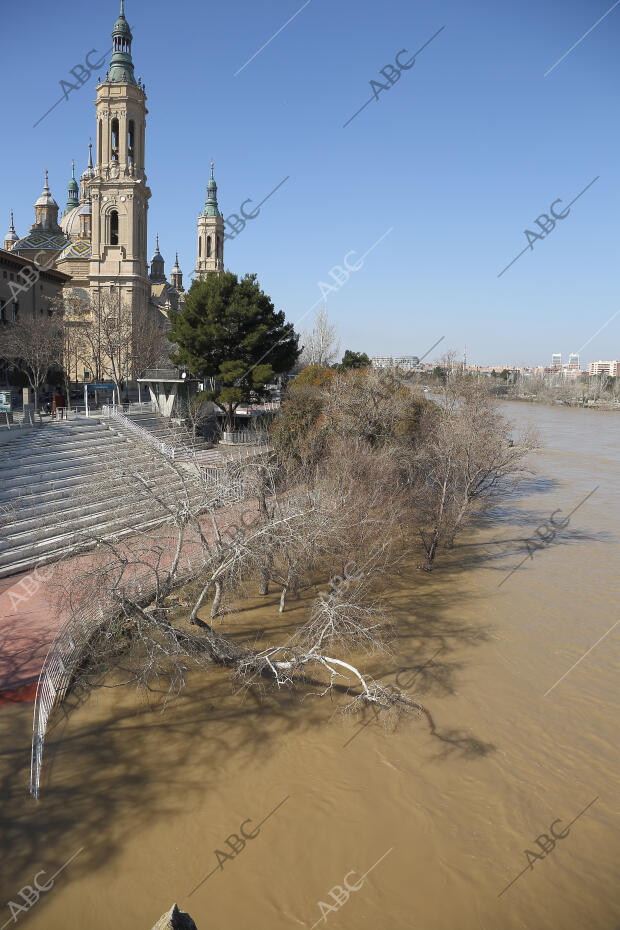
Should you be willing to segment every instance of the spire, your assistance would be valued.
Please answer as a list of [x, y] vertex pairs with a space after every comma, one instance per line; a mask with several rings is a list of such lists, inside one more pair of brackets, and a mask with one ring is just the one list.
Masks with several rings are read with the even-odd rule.
[[207, 195], [203, 215], [208, 216], [219, 216], [217, 197], [217, 185], [214, 176], [214, 163], [212, 160], [211, 165], [211, 176], [207, 185]]
[[183, 291], [182, 272], [178, 260], [178, 252], [176, 252], [175, 257], [175, 264], [171, 271], [171, 282], [172, 286], [178, 291]]
[[87, 167], [91, 169], [93, 168], [92, 155], [92, 139], [89, 138], [89, 152], [88, 165]]
[[79, 190], [77, 182], [75, 178], [75, 162], [72, 160], [72, 177], [68, 184], [68, 196], [65, 211], [65, 215], [72, 209], [79, 206], [79, 198], [78, 194]]
[[19, 238], [15, 231], [14, 224], [13, 212], [11, 209], [10, 214], [11, 219], [9, 231], [5, 237], [4, 242], [4, 247], [6, 250], [10, 250]]
[[31, 228], [31, 232], [37, 231], [44, 231], [55, 235], [61, 231], [58, 225], [58, 205], [51, 194], [48, 181], [48, 171], [46, 167], [45, 172], [45, 179], [43, 191], [39, 198], [35, 202], [35, 222]]
[[107, 77], [107, 81], [118, 83], [136, 84], [131, 53], [132, 34], [124, 12], [124, 0], [121, 0], [120, 12], [112, 30], [113, 46], [113, 52], [110, 63], [110, 67]]
[[154, 283], [161, 283], [165, 282], [164, 259], [159, 250], [159, 246], [158, 233], [156, 236], [156, 250], [152, 257], [151, 262], [150, 280]]

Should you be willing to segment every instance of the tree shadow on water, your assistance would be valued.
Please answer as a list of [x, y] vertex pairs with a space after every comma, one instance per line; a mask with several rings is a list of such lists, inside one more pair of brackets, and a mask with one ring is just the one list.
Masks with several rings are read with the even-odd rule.
[[[233, 695], [230, 676], [217, 669], [203, 679], [192, 678], [187, 689], [168, 703], [165, 713], [161, 713], [167, 689], [151, 693], [148, 702], [136, 696], [135, 688], [96, 689], [86, 694], [80, 689], [71, 693], [61, 711], [52, 716], [44, 747], [40, 799], [35, 801], [28, 795], [32, 705], [15, 705], [0, 710], [0, 854], [2, 858], [0, 902], [10, 901], [42, 869], [50, 876], [80, 848], [85, 847], [69, 866], [65, 879], [95, 872], [120, 853], [125, 843], [156, 820], [169, 820], [202, 806], [217, 787], [232, 757], [236, 767], [249, 771], [269, 758], [275, 743], [301, 727], [318, 724], [318, 716], [310, 704], [301, 709], [297, 695], [280, 694], [275, 701], [269, 694], [260, 699], [251, 693]], [[45, 909], [46, 895], [42, 895], [36, 909]], [[241, 811], [233, 813], [250, 816], [252, 812]]]

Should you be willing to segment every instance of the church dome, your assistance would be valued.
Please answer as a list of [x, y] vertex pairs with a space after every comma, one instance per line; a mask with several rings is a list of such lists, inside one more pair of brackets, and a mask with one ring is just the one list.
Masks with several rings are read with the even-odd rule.
[[61, 228], [67, 237], [75, 236], [79, 235], [79, 221], [80, 207], [76, 206], [71, 209], [61, 218], [60, 223]]
[[90, 259], [92, 253], [90, 240], [79, 240], [68, 244], [67, 244], [58, 258], [58, 262], [66, 259]]
[[53, 206], [58, 207], [57, 203], [52, 196], [49, 188], [46, 183], [46, 185], [40, 197], [35, 201], [35, 206]]

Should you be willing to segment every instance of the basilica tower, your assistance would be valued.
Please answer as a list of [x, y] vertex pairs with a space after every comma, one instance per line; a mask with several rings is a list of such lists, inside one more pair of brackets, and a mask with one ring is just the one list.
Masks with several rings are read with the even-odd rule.
[[145, 156], [146, 92], [140, 78], [136, 82], [131, 52], [132, 34], [124, 14], [124, 0], [121, 0], [120, 14], [113, 27], [113, 52], [107, 77], [96, 87], [96, 161], [92, 178], [88, 183], [92, 204], [92, 250], [89, 273], [92, 293], [114, 286], [118, 287], [122, 298], [133, 313], [146, 309], [150, 293], [147, 263], [147, 215], [150, 193], [144, 168]]
[[197, 255], [197, 260], [195, 272], [197, 278], [203, 277], [209, 272], [221, 273], [224, 269], [223, 256], [224, 230], [224, 219], [218, 207], [217, 196], [217, 186], [213, 174], [215, 164], [211, 161], [211, 177], [207, 185], [207, 193], [204, 211], [198, 216], [197, 232], [198, 236]]

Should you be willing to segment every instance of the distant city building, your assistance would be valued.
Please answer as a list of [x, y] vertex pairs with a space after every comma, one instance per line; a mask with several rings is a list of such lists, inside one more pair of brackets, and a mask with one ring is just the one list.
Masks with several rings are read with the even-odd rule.
[[568, 365], [569, 370], [580, 370], [580, 359], [579, 354], [575, 353], [571, 353], [569, 356]]
[[620, 360], [608, 360], [606, 361], [600, 360], [589, 364], [588, 372], [590, 376], [605, 375], [611, 377], [618, 377], [620, 372]]
[[414, 369], [415, 367], [419, 365], [419, 358], [415, 356], [406, 356], [404, 357], [398, 357], [394, 358], [394, 366], [400, 369], [409, 371]]
[[384, 357], [379, 356], [371, 358], [372, 367], [378, 369], [397, 368], [405, 371], [422, 370], [430, 366], [429, 365], [421, 364], [419, 358], [415, 356], [391, 357]]
[[558, 369], [562, 368], [562, 353], [553, 353], [551, 361], [551, 368]]

